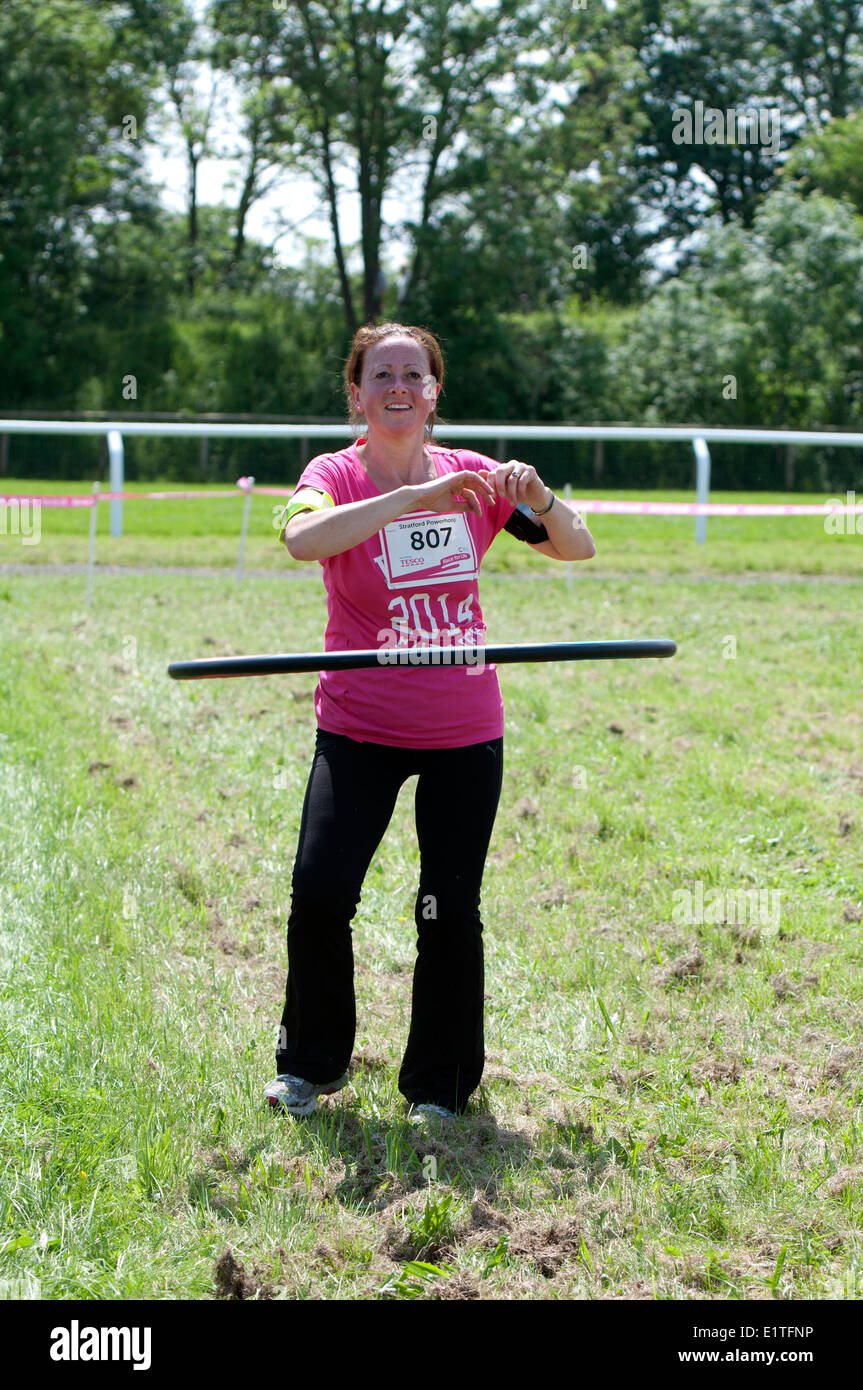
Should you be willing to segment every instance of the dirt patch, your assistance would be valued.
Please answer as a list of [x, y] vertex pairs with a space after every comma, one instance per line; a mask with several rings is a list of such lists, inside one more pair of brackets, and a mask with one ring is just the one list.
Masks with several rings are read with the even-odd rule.
[[694, 1081], [699, 1082], [705, 1081], [720, 1084], [735, 1084], [741, 1079], [744, 1069], [743, 1061], [738, 1057], [724, 1058], [713, 1057], [699, 1063], [693, 1063], [690, 1070]]
[[375, 1161], [370, 1161], [367, 1154], [363, 1154], [347, 1172], [332, 1194], [341, 1202], [348, 1205], [359, 1200], [366, 1204], [368, 1210], [382, 1213], [404, 1199], [411, 1192], [422, 1188], [424, 1195], [427, 1184], [420, 1169], [407, 1175], [397, 1175], [387, 1169], [385, 1156], [380, 1157], [374, 1145]]
[[798, 1084], [808, 1084], [808, 1079], [799, 1067], [799, 1063], [797, 1059], [786, 1054], [763, 1055], [756, 1064], [756, 1071], [769, 1075], [774, 1075], [780, 1072], [796, 1080]]
[[214, 1279], [216, 1290], [216, 1298], [220, 1300], [271, 1300], [273, 1295], [271, 1286], [263, 1277], [259, 1266], [254, 1266], [249, 1271], [230, 1249], [226, 1249], [219, 1257], [215, 1264]]
[[540, 892], [537, 898], [537, 902], [542, 908], [547, 909], [567, 905], [574, 901], [575, 894], [573, 890], [557, 880], [548, 888]]
[[796, 997], [799, 992], [797, 988], [792, 982], [786, 972], [781, 972], [771, 977], [769, 982], [773, 988], [775, 1001], [781, 1002], [790, 997]]
[[444, 1280], [436, 1280], [434, 1287], [434, 1299], [439, 1300], [472, 1300], [481, 1298], [479, 1279], [475, 1276], [465, 1273], [460, 1273], [454, 1277]]
[[523, 1083], [516, 1073], [506, 1066], [500, 1065], [490, 1065], [486, 1064], [483, 1073], [483, 1083], [504, 1082], [520, 1087]]
[[800, 944], [806, 948], [806, 960], [808, 961], [836, 951], [840, 948], [837, 943], [833, 942], [818, 941], [801, 938]]
[[682, 983], [690, 979], [701, 977], [706, 963], [704, 956], [700, 949], [696, 948], [677, 957], [665, 966], [655, 972], [656, 982], [666, 987]]
[[833, 1198], [841, 1198], [849, 1191], [863, 1182], [863, 1164], [857, 1164], [841, 1168], [826, 1184], [826, 1190]]
[[311, 1171], [309, 1161], [305, 1156], [299, 1155], [290, 1159], [282, 1160], [281, 1165], [286, 1177], [286, 1191], [300, 1199], [307, 1198], [322, 1204], [336, 1201], [338, 1196], [337, 1190], [347, 1179], [347, 1167], [343, 1159], [337, 1158], [327, 1161], [323, 1175]]
[[349, 1064], [349, 1071], [352, 1079], [359, 1072], [365, 1071], [373, 1073], [389, 1073], [393, 1067], [393, 1061], [382, 1054], [367, 1048], [361, 1053], [355, 1053]]
[[811, 972], [800, 979], [799, 984], [795, 984], [783, 970], [778, 974], [770, 977], [770, 983], [773, 987], [773, 991], [778, 1004], [789, 997], [795, 999], [804, 990], [817, 990], [821, 982], [816, 973]]
[[654, 1054], [665, 1053], [669, 1045], [669, 1036], [662, 1030], [649, 1031], [644, 1030], [638, 1033], [629, 1033], [626, 1037], [626, 1042], [629, 1046], [648, 1054]]
[[206, 921], [206, 927], [212, 936], [212, 942], [223, 955], [248, 957], [252, 952], [251, 948], [236, 941], [226, 930], [228, 923], [219, 910], [214, 899], [205, 899], [204, 903], [209, 909]]
[[[761, 944], [761, 935], [758, 926], [746, 926], [737, 924], [733, 926], [732, 935], [733, 939], [741, 946], [755, 948]], [[736, 958], [739, 963], [743, 958], [739, 954]]]
[[[658, 1255], [659, 1265], [688, 1288], [698, 1290], [706, 1296], [721, 1296], [723, 1292], [728, 1293], [729, 1285], [745, 1277], [751, 1269], [728, 1258], [706, 1259], [704, 1255], [694, 1253], [678, 1256], [670, 1256], [663, 1252]], [[773, 1272], [773, 1265], [765, 1263], [758, 1269], [764, 1278]], [[760, 1294], [756, 1286], [747, 1296], [758, 1298]], [[765, 1287], [764, 1297], [771, 1292]]]
[[522, 1089], [541, 1086], [548, 1092], [557, 1090], [561, 1084], [560, 1078], [549, 1073], [526, 1073], [520, 1075], [504, 1065], [488, 1065], [484, 1067], [483, 1078], [483, 1083], [496, 1082], [504, 1082]]
[[[392, 1260], [399, 1263], [409, 1260], [427, 1261], [443, 1265], [455, 1259], [454, 1244], [458, 1234], [451, 1224], [447, 1223], [447, 1230], [435, 1235], [429, 1235], [422, 1231], [423, 1217], [428, 1208], [429, 1196], [428, 1188], [424, 1187], [406, 1193], [389, 1204], [387, 1214], [394, 1218], [387, 1227], [378, 1247]], [[439, 1200], [445, 1195], [441, 1189], [434, 1200]]]
[[657, 1072], [650, 1068], [640, 1068], [627, 1071], [615, 1066], [609, 1071], [609, 1077], [620, 1092], [628, 1094], [633, 1091], [638, 1093], [651, 1090]]
[[247, 1171], [256, 1155], [256, 1150], [247, 1153], [233, 1145], [229, 1145], [225, 1148], [206, 1150], [200, 1156], [208, 1168], [218, 1171], [225, 1172], [242, 1173]]
[[853, 1068], [857, 1061], [857, 1050], [850, 1046], [844, 1045], [835, 1049], [824, 1063], [823, 1074], [826, 1080], [841, 1081]]
[[512, 1222], [507, 1215], [493, 1207], [482, 1193], [477, 1192], [471, 1206], [471, 1227], [473, 1231], [483, 1232], [494, 1231], [497, 1237], [503, 1232], [508, 1232], [512, 1230]]
[[232, 956], [237, 955], [245, 957], [249, 954], [248, 948], [241, 945], [228, 935], [221, 933], [217, 933], [213, 939], [214, 943], [222, 954], [226, 956]]
[[[195, 868], [175, 860], [169, 860], [170, 867], [173, 871], [173, 885], [187, 901], [196, 906], [203, 901], [204, 888], [200, 875]], [[209, 900], [207, 906], [213, 906], [213, 900]]]
[[[763, 1077], [762, 1086], [767, 1098], [785, 1100], [790, 1117], [810, 1119], [829, 1118], [840, 1102], [840, 1094], [832, 1085], [828, 1094], [815, 1094], [826, 1083], [842, 1081], [856, 1060], [855, 1049], [838, 1046], [824, 1062], [806, 1064], [806, 1059], [779, 1054], [761, 1057], [754, 1066], [754, 1071]], [[819, 1058], [827, 1052], [826, 1040], [819, 1035], [813, 1040], [819, 1044]], [[804, 1034], [804, 1042], [814, 1041]]]
[[553, 1278], [567, 1261], [577, 1257], [582, 1241], [582, 1220], [578, 1218], [568, 1218], [532, 1228], [525, 1222], [514, 1229], [510, 1237], [508, 1248], [510, 1254], [530, 1259], [545, 1278]]
[[638, 1279], [624, 1284], [619, 1293], [603, 1295], [609, 1301], [652, 1300], [656, 1299], [656, 1289], [654, 1284], [644, 1279]]
[[477, 1192], [471, 1206], [470, 1229], [465, 1242], [468, 1247], [492, 1250], [505, 1235], [509, 1254], [529, 1259], [545, 1278], [554, 1278], [566, 1262], [577, 1258], [583, 1239], [584, 1218], [581, 1213], [549, 1223], [547, 1216], [531, 1218], [516, 1221], [511, 1213], [505, 1213], [494, 1207], [481, 1192]]

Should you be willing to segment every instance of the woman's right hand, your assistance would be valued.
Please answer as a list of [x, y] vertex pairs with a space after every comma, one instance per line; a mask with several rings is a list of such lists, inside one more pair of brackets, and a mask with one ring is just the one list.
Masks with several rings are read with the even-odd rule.
[[495, 491], [478, 472], [463, 470], [410, 487], [414, 500], [405, 508], [405, 512], [425, 509], [436, 513], [455, 512], [470, 512], [482, 516], [483, 502], [493, 503], [497, 500]]

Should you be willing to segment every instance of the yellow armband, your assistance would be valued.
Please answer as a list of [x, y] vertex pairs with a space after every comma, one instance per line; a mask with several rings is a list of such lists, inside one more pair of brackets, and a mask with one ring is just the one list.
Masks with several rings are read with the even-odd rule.
[[280, 536], [289, 522], [295, 515], [307, 511], [313, 511], [334, 506], [333, 500], [326, 492], [307, 486], [303, 486], [296, 491], [277, 519], [276, 526]]

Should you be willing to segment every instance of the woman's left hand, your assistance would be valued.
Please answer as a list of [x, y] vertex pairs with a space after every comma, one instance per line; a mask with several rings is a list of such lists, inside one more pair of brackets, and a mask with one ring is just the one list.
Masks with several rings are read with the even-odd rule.
[[526, 503], [534, 510], [540, 511], [547, 505], [549, 498], [549, 490], [539, 477], [534, 467], [519, 460], [510, 460], [493, 470], [478, 470], [481, 476], [485, 477], [498, 496], [503, 497], [515, 505]]

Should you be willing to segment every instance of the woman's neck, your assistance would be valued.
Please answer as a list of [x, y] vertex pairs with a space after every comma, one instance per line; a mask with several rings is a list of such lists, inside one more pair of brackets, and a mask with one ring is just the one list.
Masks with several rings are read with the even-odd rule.
[[368, 437], [365, 444], [357, 446], [358, 457], [369, 475], [378, 477], [391, 482], [395, 486], [425, 482], [435, 475], [433, 462], [430, 454], [426, 452], [423, 439], [411, 438], [383, 441]]

